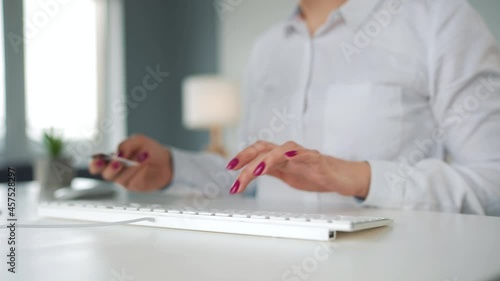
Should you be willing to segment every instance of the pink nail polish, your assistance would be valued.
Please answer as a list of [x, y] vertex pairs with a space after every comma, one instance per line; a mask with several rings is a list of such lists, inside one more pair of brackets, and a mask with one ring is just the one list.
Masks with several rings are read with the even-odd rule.
[[113, 162], [111, 168], [112, 166], [112, 169], [116, 170], [120, 167], [120, 163], [118, 162]]
[[265, 168], [265, 164], [264, 162], [260, 162], [260, 163], [256, 168], [253, 173], [256, 176], [258, 176], [262, 174]]
[[236, 180], [230, 190], [230, 194], [234, 194], [238, 192], [240, 184], [240, 181], [238, 180]]
[[226, 169], [231, 170], [233, 169], [238, 165], [239, 161], [237, 158], [232, 159], [228, 164], [227, 163]]
[[100, 159], [98, 159], [95, 163], [96, 166], [100, 168], [104, 166], [105, 163], [104, 160]]
[[291, 151], [289, 151], [284, 154], [288, 157], [293, 157], [297, 155], [298, 153], [297, 151], [293, 150]]
[[138, 156], [137, 159], [140, 162], [142, 162], [146, 160], [149, 156], [148, 152], [144, 152]]

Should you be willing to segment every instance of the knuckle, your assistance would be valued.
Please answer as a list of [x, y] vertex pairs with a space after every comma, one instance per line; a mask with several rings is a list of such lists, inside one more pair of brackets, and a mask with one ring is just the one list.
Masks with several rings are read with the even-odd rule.
[[101, 174], [102, 178], [108, 181], [112, 180], [112, 177], [110, 173], [105, 172]]
[[259, 150], [255, 147], [252, 147], [248, 149], [244, 151], [243, 150], [242, 156], [247, 157], [251, 157], [257, 155]]
[[254, 144], [243, 151], [241, 152], [242, 156], [247, 157], [253, 156], [257, 154], [259, 150], [259, 148]]
[[92, 161], [88, 166], [88, 168], [87, 168], [89, 172], [89, 173], [94, 174], [95, 174], [97, 169], [95, 168], [94, 161]]
[[320, 155], [320, 152], [317, 150], [311, 150], [312, 153], [316, 155]]
[[107, 168], [103, 171], [101, 175], [103, 179], [110, 181], [115, 177], [115, 173], [109, 169], [111, 168], [109, 167]]
[[[238, 179], [240, 182], [240, 189], [241, 187], [241, 186], [245, 185], [247, 181], [251, 180], [251, 179], [253, 175], [252, 171], [250, 167], [251, 165], [247, 165], [241, 172], [238, 177]], [[253, 168], [254, 169], [255, 169], [254, 165]]]
[[119, 150], [123, 150], [127, 144], [129, 139], [126, 139], [119, 143], [118, 148]]
[[288, 141], [283, 145], [290, 146], [297, 146], [297, 144], [293, 141]]
[[259, 140], [253, 145], [257, 148], [260, 149], [264, 148], [269, 145], [269, 143], [265, 141], [261, 140]]
[[135, 140], [142, 141], [146, 140], [148, 138], [145, 135], [141, 134], [135, 134], [130, 138], [134, 138]]
[[322, 157], [322, 154], [317, 150], [313, 150], [312, 153], [313, 158], [315, 161], [319, 161]]

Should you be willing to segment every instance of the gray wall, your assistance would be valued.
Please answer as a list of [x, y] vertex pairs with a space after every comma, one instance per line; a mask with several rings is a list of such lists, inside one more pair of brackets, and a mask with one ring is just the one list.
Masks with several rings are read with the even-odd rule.
[[298, 1], [286, 0], [248, 0], [235, 7], [231, 11], [224, 13], [224, 19], [220, 25], [219, 47], [220, 69], [223, 74], [237, 81], [241, 79], [243, 75], [253, 43], [259, 36], [273, 25], [283, 20], [292, 14], [297, 5]]
[[5, 147], [10, 148], [5, 152], [4, 161], [10, 164], [27, 161], [29, 157], [26, 147], [26, 132], [20, 128], [25, 128], [25, 122], [24, 75], [24, 49], [23, 45], [19, 45], [13, 46], [7, 35], [14, 36], [18, 38], [23, 38], [23, 1], [5, 0], [3, 2], [5, 65], [5, 79], [6, 128], [6, 132]]
[[189, 131], [183, 128], [181, 112], [181, 82], [186, 75], [204, 73], [217, 73], [217, 23], [218, 19], [211, 1], [185, 0], [125, 0], [125, 33], [126, 89], [130, 99], [131, 91], [136, 85], [141, 85], [144, 77], [147, 73], [145, 69], [148, 65], [154, 67], [159, 64], [161, 70], [171, 74], [157, 88], [149, 92], [146, 99], [138, 103], [135, 109], [130, 108], [127, 123], [128, 134], [143, 133], [163, 143], [186, 149], [197, 150], [203, 148], [208, 141], [208, 134], [204, 132]]
[[468, 0], [478, 11], [483, 17], [496, 39], [500, 45], [500, 18], [498, 14], [500, 10], [500, 0]]

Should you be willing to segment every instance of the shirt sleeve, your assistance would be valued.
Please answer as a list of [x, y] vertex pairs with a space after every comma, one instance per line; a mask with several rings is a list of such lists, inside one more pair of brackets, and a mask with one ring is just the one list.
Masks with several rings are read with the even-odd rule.
[[205, 152], [193, 152], [179, 149], [173, 147], [169, 147], [172, 156], [173, 170], [173, 174], [172, 185], [178, 184], [187, 185], [200, 191], [201, 191], [208, 196], [218, 197], [224, 195], [229, 192], [230, 187], [236, 178], [236, 173], [225, 169], [228, 160], [216, 154]]
[[465, 1], [436, 1], [429, 43], [429, 77], [430, 105], [438, 125], [430, 139], [444, 145], [449, 161], [437, 159], [424, 159], [409, 167], [398, 162], [380, 161], [369, 161], [371, 168], [371, 181], [369, 194], [363, 204], [369, 206], [392, 208], [436, 210], [443, 211], [493, 215], [500, 215], [500, 56], [493, 37], [476, 11]]

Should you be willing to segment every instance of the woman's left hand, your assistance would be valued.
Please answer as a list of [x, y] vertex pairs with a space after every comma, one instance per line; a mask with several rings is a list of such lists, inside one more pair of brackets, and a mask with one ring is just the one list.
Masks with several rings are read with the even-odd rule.
[[365, 198], [368, 193], [370, 181], [370, 167], [368, 163], [347, 161], [332, 157], [323, 155], [316, 150], [309, 150], [291, 141], [281, 145], [277, 145], [263, 141], [258, 141], [242, 151], [232, 160], [227, 164], [227, 169], [232, 170], [242, 170], [240, 174], [230, 190], [231, 194], [243, 192], [250, 182], [258, 176], [266, 174], [280, 179], [292, 187], [302, 190], [320, 192], [336, 192], [343, 195]]

